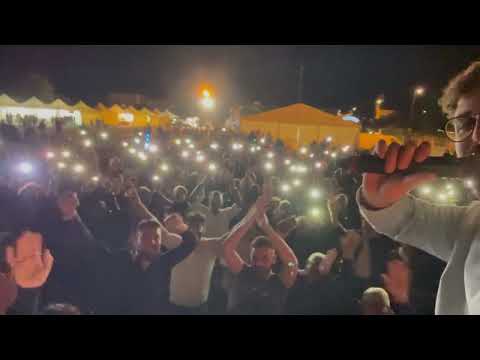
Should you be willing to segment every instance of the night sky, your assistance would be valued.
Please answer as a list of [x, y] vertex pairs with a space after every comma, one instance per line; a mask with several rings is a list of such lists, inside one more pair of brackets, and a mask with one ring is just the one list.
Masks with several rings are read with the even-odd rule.
[[165, 99], [170, 104], [175, 104], [174, 110], [181, 115], [188, 115], [197, 112], [196, 98], [198, 89], [202, 84], [211, 84], [219, 103], [219, 111], [224, 115], [232, 103], [243, 104], [257, 100], [269, 107], [283, 106], [297, 102], [298, 67], [302, 60], [304, 65], [304, 91], [303, 102], [324, 109], [347, 109], [357, 105], [360, 114], [370, 115], [373, 110], [373, 102], [377, 95], [384, 94], [386, 107], [392, 107], [403, 112], [408, 112], [412, 87], [418, 84], [424, 85], [428, 90], [427, 96], [419, 101], [419, 107], [433, 108], [441, 89], [450, 78], [480, 56], [480, 46], [367, 46], [351, 45], [333, 46], [321, 45], [311, 46], [261, 45], [243, 46], [237, 45], [223, 46], [122, 45], [75, 46], [71, 45], [41, 46], [0, 46], [0, 90], [5, 91], [14, 88], [19, 81], [29, 74], [38, 74], [48, 79], [58, 94], [74, 101], [81, 99], [92, 105], [103, 100], [109, 92], [127, 92], [140, 93], [150, 97]]

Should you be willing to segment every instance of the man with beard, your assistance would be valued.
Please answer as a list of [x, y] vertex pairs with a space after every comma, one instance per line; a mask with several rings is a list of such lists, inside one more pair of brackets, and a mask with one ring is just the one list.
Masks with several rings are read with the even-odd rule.
[[[231, 272], [235, 274], [228, 298], [228, 312], [237, 315], [274, 315], [283, 313], [288, 290], [295, 282], [297, 276], [298, 264], [296, 256], [284, 240], [271, 226], [265, 213], [266, 208], [271, 199], [271, 184], [264, 187], [264, 192], [256, 205], [257, 210], [256, 217], [257, 224], [266, 235], [257, 237], [253, 242], [250, 257], [250, 265], [243, 261], [236, 250], [241, 237], [232, 237], [224, 243], [224, 259]], [[277, 274], [271, 271], [277, 260], [277, 256], [281, 263], [281, 271]]]

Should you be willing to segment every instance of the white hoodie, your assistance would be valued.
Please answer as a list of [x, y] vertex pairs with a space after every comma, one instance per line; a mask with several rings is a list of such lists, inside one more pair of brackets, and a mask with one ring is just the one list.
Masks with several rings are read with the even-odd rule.
[[377, 211], [371, 211], [362, 206], [359, 190], [357, 194], [357, 201], [361, 213], [377, 232], [388, 236], [396, 241], [413, 246], [445, 261], [447, 265], [441, 279], [437, 296], [435, 313], [441, 315], [480, 314], [480, 202], [474, 202], [469, 207], [446, 206], [437, 206], [408, 195], [389, 208]]

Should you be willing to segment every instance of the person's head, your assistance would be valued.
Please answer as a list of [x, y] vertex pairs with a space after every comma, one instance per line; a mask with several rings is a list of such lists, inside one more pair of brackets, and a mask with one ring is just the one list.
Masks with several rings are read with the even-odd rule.
[[278, 217], [282, 219], [290, 214], [291, 210], [291, 203], [287, 200], [282, 200], [277, 208], [275, 212], [277, 216]]
[[258, 268], [264, 270], [271, 270], [273, 266], [276, 262], [276, 253], [270, 240], [263, 236], [259, 236], [252, 241], [251, 248], [251, 252], [250, 256], [251, 264], [254, 268]]
[[213, 191], [210, 195], [210, 208], [214, 211], [216, 211], [223, 207], [223, 196], [221, 192], [217, 191]]
[[373, 287], [366, 290], [365, 291], [362, 296], [360, 302], [361, 311], [362, 315], [388, 315], [392, 313], [390, 306], [390, 301], [388, 293], [382, 288]]
[[205, 228], [205, 216], [199, 213], [192, 213], [187, 216], [186, 222], [189, 227], [189, 228], [198, 238], [202, 238], [201, 237], [204, 232]]
[[79, 309], [75, 306], [70, 304], [60, 303], [54, 303], [56, 304], [51, 304], [45, 307], [45, 309], [40, 313], [43, 315], [64, 315], [68, 316], [73, 315], [81, 315], [81, 313]]
[[336, 252], [329, 251], [326, 256], [324, 253], [318, 252], [311, 254], [308, 258], [305, 267], [307, 274], [313, 278], [318, 278], [326, 276], [330, 274], [337, 258]]
[[[455, 131], [457, 136], [461, 136], [463, 131], [465, 135], [469, 132], [472, 133], [464, 140], [455, 144], [457, 155], [461, 157], [467, 156], [474, 152], [478, 153], [480, 146], [480, 118], [478, 114], [480, 114], [480, 60], [471, 64], [468, 68], [452, 79], [444, 91], [439, 103], [444, 113], [450, 118], [459, 118], [455, 123]], [[476, 120], [471, 117], [477, 115]]]
[[138, 253], [144, 255], [148, 258], [152, 258], [156, 256], [160, 253], [161, 249], [161, 240], [160, 225], [157, 221], [153, 220], [143, 220], [138, 224], [137, 229], [137, 249]]
[[111, 170], [118, 171], [122, 169], [122, 163], [119, 157], [115, 156], [111, 158], [110, 158], [109, 162], [109, 166]]
[[186, 200], [188, 193], [187, 189], [183, 186], [179, 185], [175, 187], [173, 191], [174, 199], [174, 200], [178, 202], [182, 202], [186, 201]]

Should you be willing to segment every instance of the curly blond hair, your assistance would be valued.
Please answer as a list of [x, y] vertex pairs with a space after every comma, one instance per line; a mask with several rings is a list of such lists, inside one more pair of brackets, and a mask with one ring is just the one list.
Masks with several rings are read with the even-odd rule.
[[455, 113], [459, 99], [463, 96], [470, 94], [475, 91], [480, 89], [480, 61], [475, 61], [467, 69], [463, 71], [451, 80], [446, 88], [444, 89], [443, 94], [439, 101], [439, 104], [446, 115], [450, 117]]

